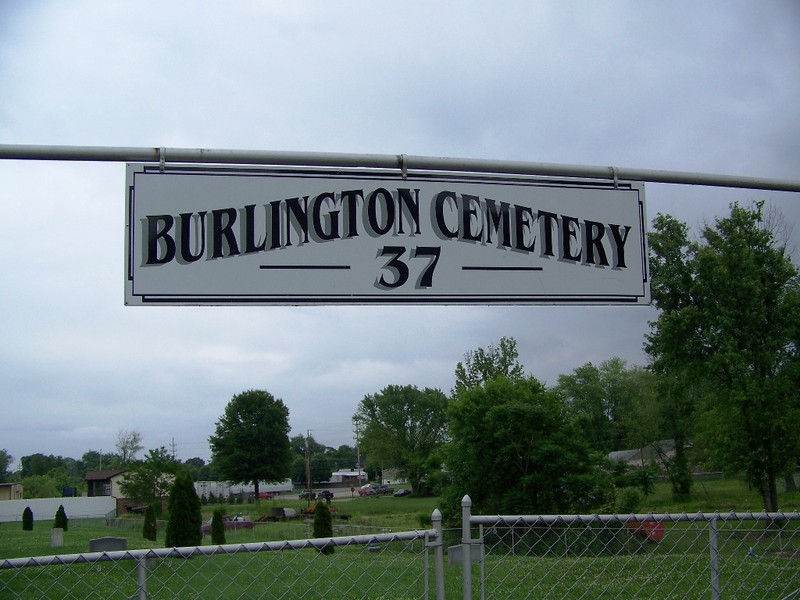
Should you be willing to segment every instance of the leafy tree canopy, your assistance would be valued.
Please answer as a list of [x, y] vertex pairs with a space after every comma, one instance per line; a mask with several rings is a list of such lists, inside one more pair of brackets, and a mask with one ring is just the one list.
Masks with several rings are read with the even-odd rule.
[[164, 446], [149, 450], [144, 460], [131, 466], [124, 475], [120, 487], [127, 497], [132, 498], [144, 503], [157, 503], [168, 495], [174, 480], [174, 475], [178, 472], [179, 464]]
[[687, 227], [670, 216], [658, 215], [650, 237], [653, 302], [661, 311], [648, 336], [647, 347], [655, 370], [671, 375], [678, 382], [694, 381], [703, 391], [698, 422], [714, 424], [700, 432], [729, 468], [744, 470], [750, 483], [762, 490], [766, 510], [777, 510], [777, 475], [784, 473], [800, 453], [800, 438], [796, 435], [800, 421], [797, 396], [798, 334], [800, 307], [796, 268], [763, 219], [763, 202], [748, 207], [732, 204], [731, 215], [703, 228], [700, 241], [689, 241]]
[[365, 396], [353, 418], [361, 430], [361, 444], [368, 457], [368, 468], [396, 468], [411, 482], [413, 493], [418, 493], [422, 482], [431, 469], [439, 469], [441, 464], [431, 464], [431, 458], [444, 443], [446, 432], [446, 411], [448, 400], [445, 394], [437, 389], [426, 388], [422, 390], [410, 385], [403, 386], [389, 385], [379, 393]]
[[446, 510], [453, 510], [464, 494], [469, 494], [477, 511], [484, 513], [540, 514], [583, 510], [601, 505], [606, 499], [609, 485], [598, 466], [601, 459], [599, 454], [593, 453], [569, 418], [566, 408], [557, 394], [547, 391], [542, 384], [532, 377], [511, 378], [501, 375], [488, 380], [482, 385], [462, 391], [452, 401], [449, 407], [451, 441], [446, 450], [446, 464], [451, 483], [446, 494]]
[[296, 435], [289, 440], [292, 454], [291, 478], [295, 481], [306, 483], [306, 451], [308, 453], [311, 481], [315, 483], [328, 482], [332, 477], [332, 457], [334, 449], [319, 443], [311, 436]]
[[32, 455], [24, 456], [20, 459], [21, 467], [19, 474], [20, 477], [25, 478], [34, 475], [46, 475], [54, 469], [63, 468], [72, 476], [82, 476], [80, 464], [73, 458], [36, 453]]
[[276, 482], [286, 479], [290, 474], [292, 456], [288, 436], [290, 429], [288, 420], [289, 412], [283, 401], [263, 390], [249, 390], [233, 396], [216, 425], [215, 432], [209, 439], [214, 467], [222, 478], [235, 483], [253, 483], [257, 498], [259, 492], [258, 481]]
[[112, 469], [118, 467], [119, 456], [113, 453], [106, 453], [96, 450], [89, 450], [82, 455], [80, 461], [81, 469], [83, 474], [88, 471], [99, 471]]
[[559, 376], [555, 390], [563, 397], [570, 412], [576, 418], [584, 436], [593, 449], [606, 453], [617, 450], [638, 448], [658, 440], [660, 436], [658, 411], [655, 400], [655, 388], [652, 375], [639, 367], [627, 368], [625, 361], [616, 357], [597, 365], [586, 363], [569, 374]]
[[0, 482], [6, 482], [9, 477], [10, 473], [10, 465], [12, 464], [13, 458], [6, 449], [2, 448], [0, 451]]
[[482, 384], [498, 376], [504, 376], [513, 381], [518, 381], [524, 377], [524, 371], [518, 360], [517, 342], [514, 338], [502, 337], [497, 346], [489, 345], [486, 349], [480, 348], [476, 350], [467, 352], [464, 357], [464, 361], [457, 364], [455, 372], [456, 383], [453, 391], [454, 395]]

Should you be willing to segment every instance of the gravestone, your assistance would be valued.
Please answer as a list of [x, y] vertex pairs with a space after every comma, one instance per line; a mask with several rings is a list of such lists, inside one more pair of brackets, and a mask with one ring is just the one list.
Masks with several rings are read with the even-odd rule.
[[51, 547], [55, 548], [63, 546], [63, 528], [52, 528], [50, 536]]
[[89, 551], [92, 552], [115, 551], [123, 551], [127, 550], [127, 538], [113, 537], [112, 536], [99, 538], [89, 540]]

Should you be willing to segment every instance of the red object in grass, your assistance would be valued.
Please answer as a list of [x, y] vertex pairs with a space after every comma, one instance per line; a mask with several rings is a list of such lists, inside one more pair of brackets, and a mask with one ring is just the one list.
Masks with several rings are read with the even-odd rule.
[[656, 542], [660, 542], [663, 538], [665, 532], [665, 528], [663, 522], [646, 522], [630, 521], [625, 523], [625, 527], [630, 534], [647, 539], [649, 541]]

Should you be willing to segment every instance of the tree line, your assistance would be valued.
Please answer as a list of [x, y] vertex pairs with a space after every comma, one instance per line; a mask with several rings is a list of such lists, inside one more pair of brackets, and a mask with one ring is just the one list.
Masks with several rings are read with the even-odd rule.
[[[367, 471], [375, 473], [391, 467], [408, 479], [415, 494], [438, 493], [445, 499], [444, 511], [455, 510], [462, 495], [469, 494], [477, 510], [492, 513], [536, 513], [635, 510], [641, 497], [649, 493], [657, 470], [668, 477], [677, 501], [692, 497], [692, 469], [712, 469], [742, 476], [761, 493], [765, 510], [778, 511], [778, 486], [792, 489], [800, 450], [800, 347], [800, 284], [796, 267], [760, 202], [747, 207], [732, 204], [730, 215], [705, 226], [694, 241], [686, 225], [667, 215], [656, 216], [649, 237], [652, 296], [659, 313], [643, 343], [650, 363], [631, 367], [615, 356], [597, 365], [589, 362], [558, 378], [558, 383], [549, 388], [524, 371], [514, 337], [502, 337], [498, 344], [469, 351], [455, 367], [455, 384], [451, 392], [411, 385], [391, 385], [361, 400], [353, 417]], [[232, 397], [209, 439], [212, 455], [210, 478], [256, 485], [261, 481], [305, 480], [306, 456], [311, 456], [312, 481], [326, 481], [334, 467], [354, 466], [352, 447], [328, 448], [303, 435], [289, 438], [288, 407], [265, 390], [248, 390]], [[675, 452], [661, 455], [653, 466], [632, 471], [608, 458], [610, 451], [642, 448], [668, 438]], [[133, 472], [150, 472], [138, 494], [160, 493], [157, 474], [205, 464], [175, 465], [164, 448], [152, 450]], [[48, 462], [37, 457], [29, 465]]]
[[0, 482], [17, 482], [23, 485], [25, 498], [59, 497], [73, 489], [78, 496], [86, 491], [86, 473], [94, 471], [133, 470], [141, 469], [143, 465], [150, 466], [159, 465], [154, 470], [162, 468], [167, 472], [187, 471], [194, 480], [215, 478], [212, 466], [200, 457], [193, 457], [182, 461], [177, 459], [163, 446], [148, 451], [144, 459], [137, 458], [144, 448], [140, 431], [119, 430], [114, 452], [105, 452], [98, 450], [88, 450], [78, 459], [57, 455], [37, 453], [20, 457], [16, 469], [12, 469], [13, 457], [6, 449], [0, 449]]
[[558, 384], [549, 389], [523, 370], [514, 338], [502, 338], [499, 345], [468, 352], [455, 369], [455, 388], [449, 393], [410, 386], [391, 386], [362, 400], [354, 417], [364, 434], [362, 441], [369, 463], [399, 467], [419, 493], [428, 485], [443, 494], [451, 511], [463, 494], [469, 494], [475, 506], [486, 513], [541, 513], [636, 508], [636, 498], [652, 489], [652, 468], [629, 471], [607, 459], [613, 450], [640, 448], [669, 438], [675, 453], [661, 454], [653, 466], [668, 476], [676, 501], [691, 498], [693, 468], [710, 469], [741, 476], [762, 495], [765, 511], [779, 510], [778, 489], [796, 490], [794, 476], [800, 453], [800, 279], [784, 240], [776, 239], [781, 225], [774, 215], [764, 215], [763, 202], [744, 207], [733, 203], [729, 215], [703, 227], [697, 240], [690, 239], [688, 227], [669, 215], [658, 215], [649, 234], [652, 295], [658, 314], [643, 342], [650, 364], [629, 368], [617, 357], [596, 365], [588, 363], [558, 378]]

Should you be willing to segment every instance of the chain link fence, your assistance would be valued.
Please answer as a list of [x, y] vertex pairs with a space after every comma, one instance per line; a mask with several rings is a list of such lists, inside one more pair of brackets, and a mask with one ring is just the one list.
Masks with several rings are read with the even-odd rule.
[[[474, 516], [467, 496], [463, 499], [462, 530], [442, 530], [439, 510], [432, 513], [433, 530], [381, 532], [304, 540], [307, 524], [295, 523], [296, 541], [247, 542], [228, 545], [112, 551], [0, 560], [0, 598], [87, 598], [156, 598], [373, 599], [449, 598], [536, 599], [704, 598], [800, 600], [800, 513], [755, 513], [651, 515]], [[448, 566], [443, 562], [444, 546], [448, 547]]]
[[471, 599], [473, 591], [482, 598], [595, 599], [645, 598], [780, 599], [800, 598], [800, 513], [644, 515], [542, 516], [469, 516], [469, 506], [462, 506], [466, 512], [461, 546], [470, 548], [472, 556], [458, 555], [464, 571], [464, 599]]
[[431, 551], [441, 559], [441, 540], [437, 530], [420, 531], [286, 541], [175, 548], [118, 551], [0, 560], [0, 594], [3, 598], [104, 599], [174, 599], [224, 598], [297, 599], [428, 598], [432, 588], [430, 572], [442, 570], [432, 568]]

